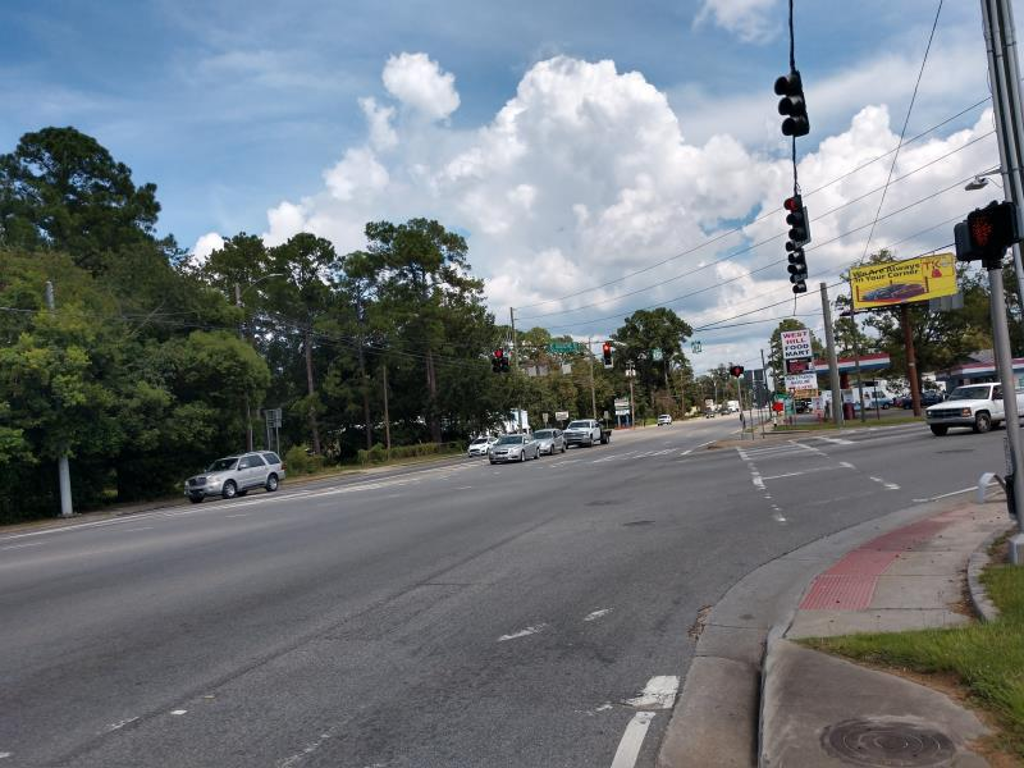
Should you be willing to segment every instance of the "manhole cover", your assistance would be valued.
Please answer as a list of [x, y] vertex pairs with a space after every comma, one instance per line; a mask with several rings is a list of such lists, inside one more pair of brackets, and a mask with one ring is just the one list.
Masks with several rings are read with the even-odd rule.
[[825, 729], [822, 736], [822, 744], [826, 752], [848, 763], [863, 766], [908, 767], [945, 765], [955, 755], [955, 748], [951, 740], [942, 733], [911, 722], [895, 720], [876, 720], [857, 719], [840, 722]]
[[639, 520], [623, 523], [624, 527], [652, 525], [655, 521], [651, 520]]

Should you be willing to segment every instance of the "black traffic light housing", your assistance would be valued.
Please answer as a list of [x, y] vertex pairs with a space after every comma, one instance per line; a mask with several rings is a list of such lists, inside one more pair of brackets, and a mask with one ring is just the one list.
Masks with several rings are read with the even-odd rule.
[[803, 204], [801, 195], [796, 194], [784, 201], [784, 207], [787, 211], [786, 223], [791, 227], [788, 233], [789, 240], [793, 247], [787, 246], [787, 250], [795, 250], [796, 247], [805, 245], [811, 241], [807, 209]]
[[778, 104], [778, 113], [787, 117], [782, 124], [782, 135], [797, 137], [807, 135], [809, 131], [809, 123], [801, 76], [798, 70], [794, 69], [787, 75], [780, 76], [775, 83], [774, 90], [777, 95], [782, 96]]
[[604, 342], [602, 347], [603, 361], [605, 368], [610, 368], [613, 366], [612, 353], [612, 345], [610, 341]]
[[790, 280], [794, 294], [800, 294], [806, 292], [807, 267], [804, 250], [798, 247], [788, 254]]
[[957, 261], [970, 261], [981, 260], [987, 269], [995, 269], [1000, 267], [1007, 248], [1022, 240], [1018, 222], [1018, 213], [1016, 205], [1010, 201], [998, 202], [992, 201], [987, 207], [972, 211], [964, 222], [955, 225], [954, 231]]
[[492, 371], [496, 373], [504, 373], [509, 371], [509, 362], [507, 357], [503, 348], [497, 348], [492, 355]]
[[732, 377], [738, 378], [742, 376], [745, 370], [744, 366], [737, 365], [733, 365], [729, 368], [729, 372]]

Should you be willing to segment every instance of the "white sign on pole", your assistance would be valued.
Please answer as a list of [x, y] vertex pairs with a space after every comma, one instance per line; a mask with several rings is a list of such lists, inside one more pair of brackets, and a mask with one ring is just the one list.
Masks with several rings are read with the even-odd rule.
[[807, 373], [805, 374], [795, 374], [785, 376], [785, 386], [787, 391], [802, 390], [818, 390], [817, 377], [815, 373]]
[[813, 357], [811, 342], [811, 337], [810, 330], [806, 329], [792, 331], [782, 331], [781, 335], [783, 354], [784, 360], [804, 359]]
[[555, 411], [555, 419], [559, 421], [563, 421], [568, 420], [569, 416], [569, 411]]

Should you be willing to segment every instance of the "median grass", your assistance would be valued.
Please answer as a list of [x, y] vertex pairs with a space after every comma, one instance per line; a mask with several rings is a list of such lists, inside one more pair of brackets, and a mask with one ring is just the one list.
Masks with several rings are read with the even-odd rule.
[[974, 703], [993, 714], [1003, 732], [997, 739], [1001, 748], [1024, 762], [1024, 566], [996, 565], [985, 570], [982, 580], [990, 597], [1000, 610], [999, 620], [989, 623], [977, 623], [954, 628], [879, 634], [861, 634], [830, 638], [817, 638], [804, 641], [808, 646], [857, 660], [925, 674], [953, 675]]

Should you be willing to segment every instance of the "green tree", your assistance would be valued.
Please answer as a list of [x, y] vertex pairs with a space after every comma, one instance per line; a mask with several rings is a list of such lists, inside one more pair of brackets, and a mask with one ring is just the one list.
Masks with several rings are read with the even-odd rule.
[[110, 254], [145, 243], [155, 243], [155, 226], [160, 209], [154, 184], [134, 185], [129, 167], [112, 159], [109, 152], [93, 138], [71, 127], [51, 127], [23, 135], [14, 152], [0, 156], [0, 244], [10, 247], [53, 249], [71, 254], [76, 264], [96, 273], [103, 271]]

